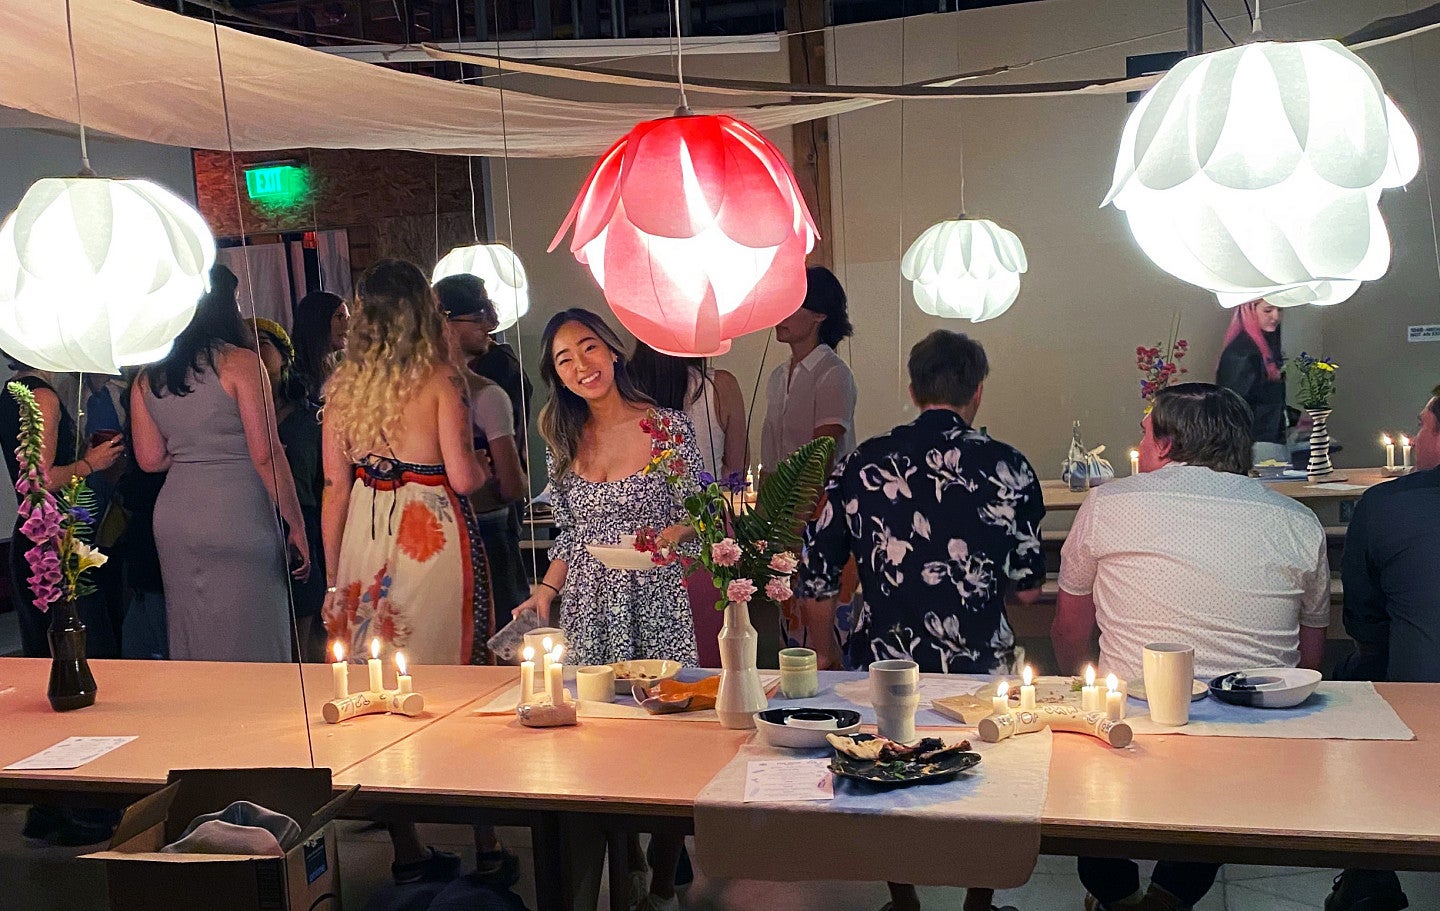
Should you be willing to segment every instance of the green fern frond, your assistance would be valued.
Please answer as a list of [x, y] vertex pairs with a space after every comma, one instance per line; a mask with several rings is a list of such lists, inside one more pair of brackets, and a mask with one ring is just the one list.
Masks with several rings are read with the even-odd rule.
[[767, 540], [774, 548], [795, 549], [801, 545], [801, 532], [823, 490], [829, 465], [834, 452], [835, 442], [832, 437], [823, 436], [805, 444], [785, 459], [760, 483], [754, 509], [736, 516], [734, 521], [748, 540]]

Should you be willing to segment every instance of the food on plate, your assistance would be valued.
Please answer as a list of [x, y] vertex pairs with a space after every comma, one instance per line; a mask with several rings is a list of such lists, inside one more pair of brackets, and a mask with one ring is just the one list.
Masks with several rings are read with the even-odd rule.
[[970, 751], [970, 743], [964, 740], [948, 745], [940, 737], [925, 737], [910, 746], [881, 737], [869, 735], [838, 735], [832, 734], [827, 736], [827, 740], [837, 751], [856, 759], [882, 762], [899, 761], [929, 763], [949, 754]]

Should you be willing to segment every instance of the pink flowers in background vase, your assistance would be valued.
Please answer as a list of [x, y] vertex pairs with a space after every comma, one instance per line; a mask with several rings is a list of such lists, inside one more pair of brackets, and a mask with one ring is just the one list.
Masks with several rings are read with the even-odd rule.
[[715, 565], [727, 568], [737, 566], [742, 556], [742, 550], [738, 543], [732, 538], [727, 537], [711, 546], [711, 557]]
[[736, 603], [748, 603], [756, 593], [757, 589], [754, 583], [749, 578], [741, 578], [730, 581], [725, 589], [727, 602]]

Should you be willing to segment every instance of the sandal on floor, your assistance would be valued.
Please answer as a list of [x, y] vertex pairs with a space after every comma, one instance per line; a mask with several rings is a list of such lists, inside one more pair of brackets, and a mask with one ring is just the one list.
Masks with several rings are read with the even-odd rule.
[[437, 850], [433, 847], [427, 847], [427, 854], [422, 859], [406, 863], [392, 863], [392, 878], [397, 885], [407, 885], [422, 882], [448, 882], [458, 877], [460, 868], [460, 857], [456, 854]]
[[475, 877], [477, 881], [500, 888], [510, 888], [519, 880], [519, 860], [517, 855], [502, 846], [495, 849], [477, 854]]

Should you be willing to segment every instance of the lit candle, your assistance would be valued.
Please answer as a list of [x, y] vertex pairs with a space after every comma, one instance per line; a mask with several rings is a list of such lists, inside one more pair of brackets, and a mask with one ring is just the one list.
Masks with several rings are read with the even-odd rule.
[[1395, 468], [1395, 448], [1393, 439], [1386, 433], [1381, 439], [1386, 451], [1386, 470], [1392, 470]]
[[343, 699], [349, 696], [348, 681], [348, 665], [345, 659], [344, 648], [340, 641], [336, 641], [333, 646], [333, 653], [336, 659], [332, 666], [332, 670], [334, 682], [334, 695], [336, 699]]
[[1085, 672], [1085, 684], [1082, 690], [1082, 711], [1087, 713], [1102, 711], [1102, 706], [1099, 687], [1095, 685], [1096, 674], [1093, 665], [1087, 665]]
[[1111, 721], [1119, 721], [1125, 718], [1125, 694], [1118, 689], [1119, 684], [1118, 679], [1114, 674], [1109, 674], [1106, 680], [1107, 688], [1105, 708], [1107, 719]]
[[1130, 474], [1133, 476], [1139, 474], [1139, 452], [1135, 449], [1129, 450]]
[[1022, 684], [1020, 694], [1020, 710], [1025, 711], [1034, 711], [1036, 707], [1036, 690], [1033, 684], [1033, 672], [1031, 666], [1026, 665], [1022, 672]]
[[555, 647], [550, 636], [542, 639], [543, 654], [539, 680], [535, 686], [535, 692], [543, 694], [549, 688], [549, 671], [555, 659], [553, 654]]
[[402, 653], [397, 651], [395, 657], [395, 661], [397, 669], [397, 692], [402, 695], [413, 692], [413, 683], [412, 678], [407, 672], [406, 662]]
[[551, 659], [547, 664], [547, 681], [550, 700], [554, 706], [563, 706], [566, 701], [563, 683], [563, 646], [555, 648], [552, 654], [547, 654], [547, 658]]
[[1406, 435], [1401, 434], [1400, 439], [1402, 451], [1402, 468], [1409, 469], [1411, 466], [1411, 452], [1412, 448], [1410, 439]]
[[519, 705], [529, 704], [534, 701], [534, 682], [535, 665], [533, 659], [535, 650], [527, 645], [522, 652], [523, 659], [520, 666], [521, 690]]
[[1008, 696], [1009, 686], [1008, 682], [1002, 681], [997, 688], [997, 693], [992, 699], [992, 713], [999, 715], [1009, 714], [1009, 701]]
[[380, 649], [380, 639], [372, 638], [371, 650], [372, 656], [368, 662], [369, 692], [383, 692], [383, 669], [379, 659]]

